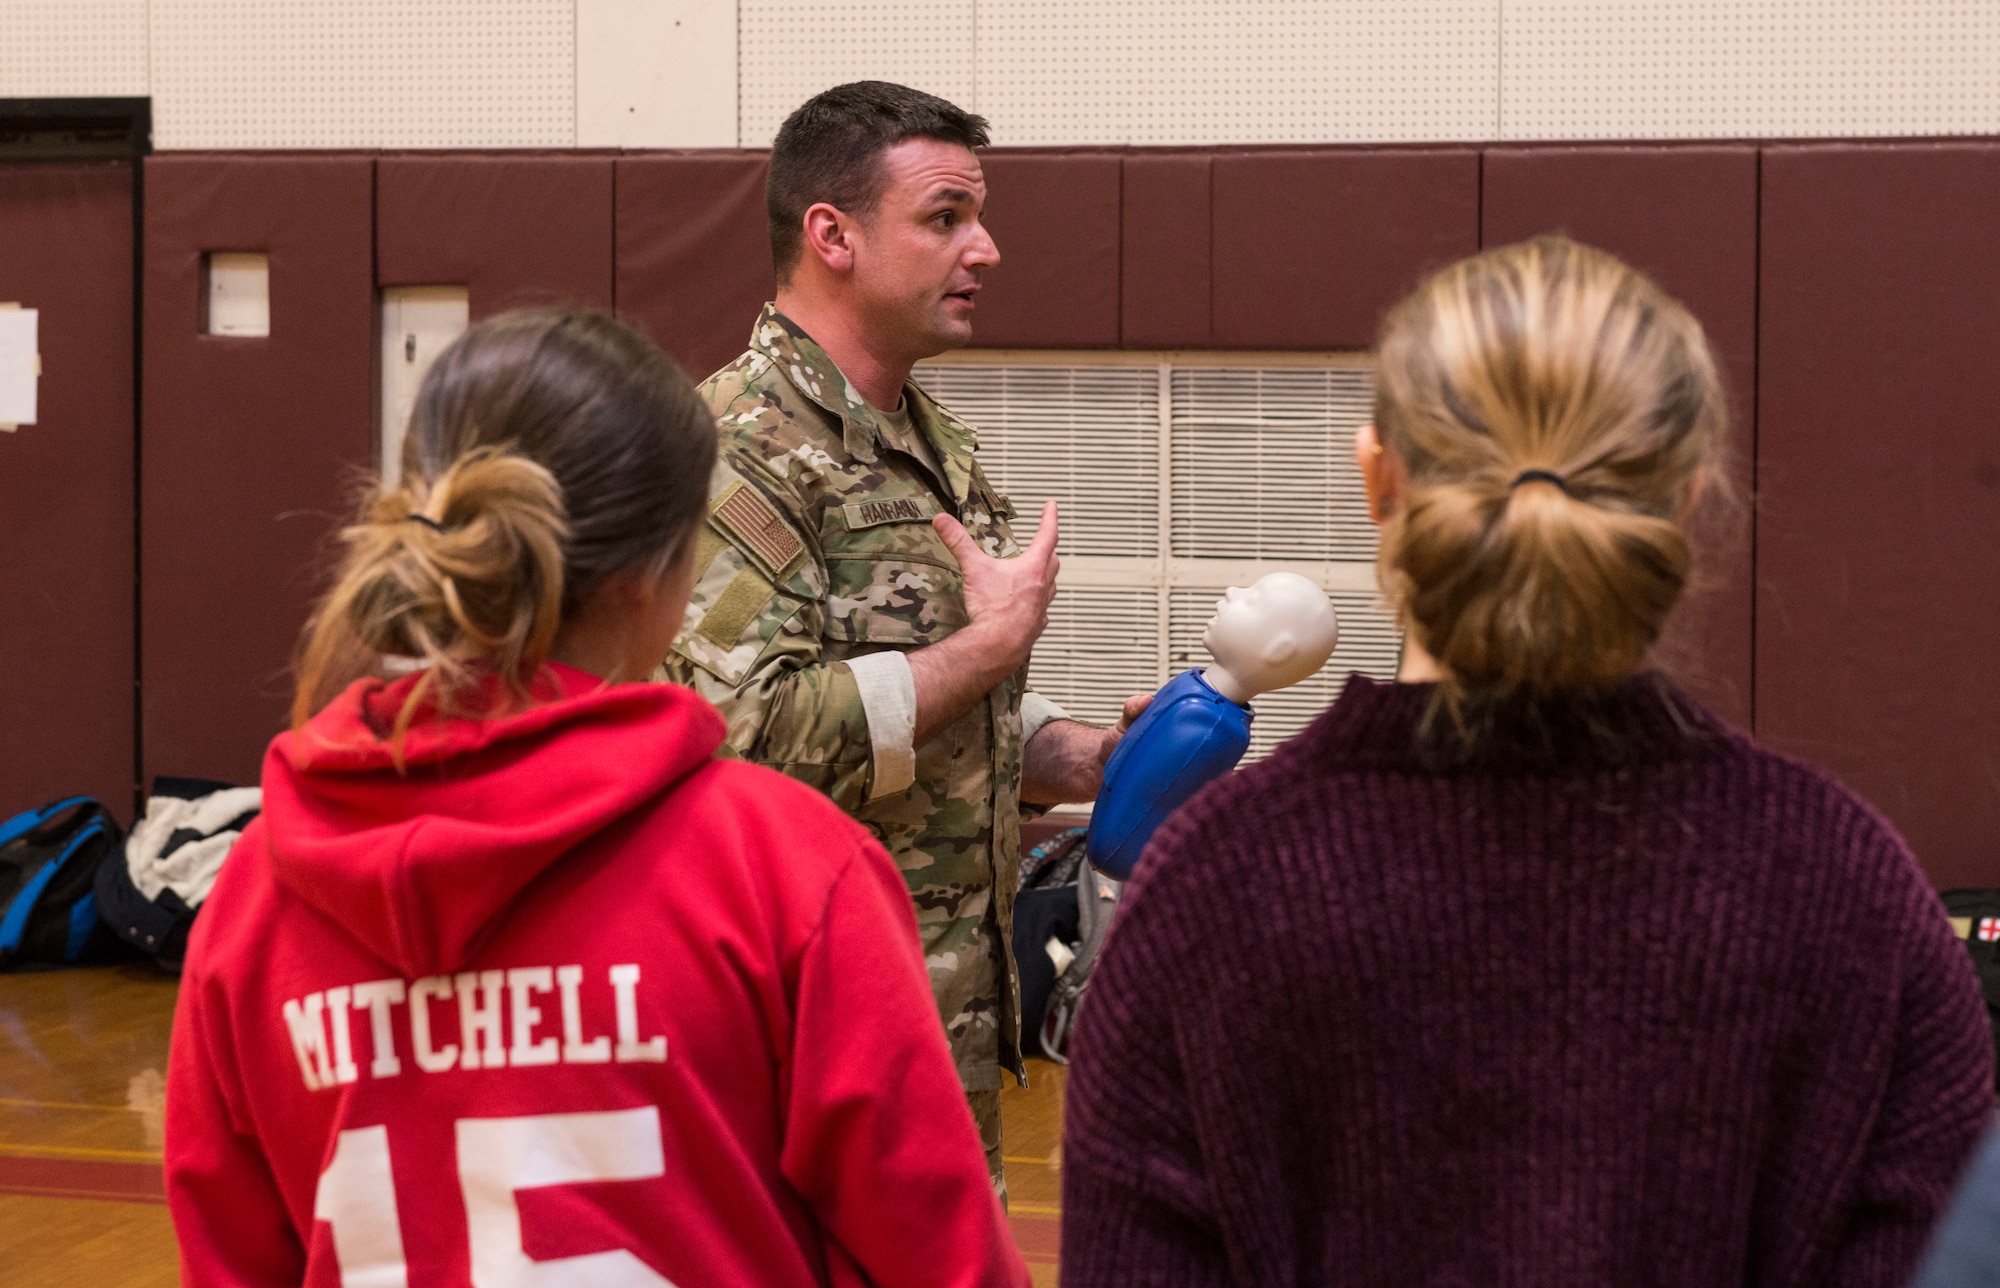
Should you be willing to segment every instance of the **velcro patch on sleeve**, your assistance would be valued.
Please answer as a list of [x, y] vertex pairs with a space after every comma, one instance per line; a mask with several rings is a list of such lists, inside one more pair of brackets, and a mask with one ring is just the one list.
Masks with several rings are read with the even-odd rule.
[[904, 497], [889, 499], [877, 499], [848, 503], [841, 507], [846, 526], [849, 531], [856, 531], [886, 524], [927, 521], [939, 512], [936, 503], [928, 497]]
[[756, 568], [744, 567], [735, 576], [721, 595], [707, 607], [696, 628], [697, 632], [724, 648], [735, 648], [747, 629], [774, 597], [774, 588]]
[[774, 582], [780, 582], [804, 552], [804, 543], [777, 509], [757, 490], [739, 482], [727, 488], [711, 507], [711, 520], [741, 546]]

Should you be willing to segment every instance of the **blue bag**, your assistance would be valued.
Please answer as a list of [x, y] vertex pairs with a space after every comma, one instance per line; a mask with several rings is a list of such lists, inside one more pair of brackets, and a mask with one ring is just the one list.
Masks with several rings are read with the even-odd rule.
[[78, 796], [22, 813], [0, 824], [0, 970], [33, 964], [70, 964], [126, 956], [122, 943], [100, 923], [93, 886], [99, 867], [111, 856], [122, 856], [122, 832], [105, 807], [92, 798]]

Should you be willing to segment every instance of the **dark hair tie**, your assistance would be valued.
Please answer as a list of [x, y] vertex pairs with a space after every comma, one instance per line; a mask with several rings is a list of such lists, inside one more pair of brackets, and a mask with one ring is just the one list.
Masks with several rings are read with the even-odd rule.
[[1539, 469], [1522, 470], [1510, 483], [1510, 491], [1526, 483], [1539, 481], [1551, 483], [1568, 496], [1570, 490], [1565, 480], [1559, 474]]
[[415, 522], [423, 525], [442, 535], [447, 531], [443, 525], [425, 515], [413, 513], [405, 516], [404, 522]]

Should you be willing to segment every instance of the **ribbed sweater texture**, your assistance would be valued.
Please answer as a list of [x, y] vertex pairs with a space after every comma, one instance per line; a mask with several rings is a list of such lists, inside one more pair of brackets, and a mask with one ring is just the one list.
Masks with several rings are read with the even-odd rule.
[[1535, 1285], [1902, 1285], [1993, 1107], [1993, 1046], [1970, 961], [1908, 849], [1884, 819], [1825, 775], [1757, 747], [1653, 675], [1622, 693], [1631, 754], [1607, 760], [1589, 739], [1556, 746], [1551, 770], [1439, 769], [1416, 748], [1430, 689], [1355, 678], [1329, 712], [1267, 759], [1213, 785], [1163, 825], [1141, 865], [1086, 996], [1074, 1042], [1063, 1152], [1063, 1288], [1109, 1285]]

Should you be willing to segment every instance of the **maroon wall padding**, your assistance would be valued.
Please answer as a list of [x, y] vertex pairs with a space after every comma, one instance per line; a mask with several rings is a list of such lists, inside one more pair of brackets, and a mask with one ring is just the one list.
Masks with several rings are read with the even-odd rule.
[[1213, 160], [1213, 345], [1222, 348], [1364, 348], [1373, 344], [1382, 313], [1411, 288], [1425, 271], [1474, 252], [1479, 238], [1479, 153], [1469, 148], [1218, 153]]
[[[349, 514], [353, 472], [373, 465], [374, 452], [373, 158], [349, 156], [155, 155], [146, 162], [141, 508], [142, 750], [146, 774], [186, 774], [254, 784], [265, 743], [284, 726], [290, 697], [289, 658], [327, 564], [329, 532]], [[252, 340], [199, 333], [202, 255], [204, 251], [266, 251], [270, 267], [271, 336]]]
[[1993, 219], [2000, 206], [2000, 145], [1772, 147], [1764, 154], [1760, 291], [1757, 663], [1759, 734], [1770, 744], [1828, 767], [1887, 813], [1939, 886], [2000, 885], [2000, 557], [2000, 246]]
[[1139, 348], [1201, 348], [1211, 344], [1211, 196], [1212, 158], [1208, 153], [1139, 152], [1123, 158], [1121, 297], [1121, 339], [1125, 346]]
[[0, 166], [0, 300], [37, 309], [42, 364], [36, 423], [0, 436], [0, 817], [71, 794], [94, 794], [125, 819], [133, 794], [133, 591], [134, 559], [133, 170], [130, 163], [44, 164]]
[[607, 156], [397, 156], [379, 159], [376, 184], [376, 283], [381, 286], [466, 284], [474, 320], [513, 306], [542, 303], [576, 303], [608, 308], [613, 304], [613, 159]]
[[1697, 582], [1671, 622], [1659, 656], [1700, 701], [1745, 729], [1752, 724], [1752, 595], [1753, 537], [1749, 503], [1754, 481], [1757, 221], [1757, 149], [1749, 147], [1642, 148], [1605, 146], [1489, 150], [1485, 155], [1482, 191], [1482, 245], [1492, 247], [1555, 231], [1610, 251], [1643, 270], [1690, 309], [1702, 323], [1730, 394], [1731, 442], [1728, 475], [1732, 497], [1714, 493], [1697, 521]]
[[644, 328], [699, 380], [743, 352], [760, 308], [775, 294], [765, 206], [766, 153], [727, 151], [627, 155], [616, 161], [616, 302], [620, 315]]
[[985, 274], [974, 317], [975, 344], [984, 347], [1116, 347], [1120, 339], [1121, 158], [1114, 153], [1017, 151], [988, 151], [980, 157], [989, 190], [984, 219], [999, 249], [1002, 261]]

